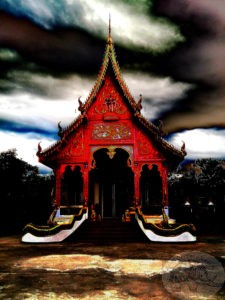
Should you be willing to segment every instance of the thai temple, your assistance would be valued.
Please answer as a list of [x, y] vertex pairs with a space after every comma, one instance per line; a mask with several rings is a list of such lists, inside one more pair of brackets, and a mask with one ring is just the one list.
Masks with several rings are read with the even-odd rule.
[[111, 30], [110, 25], [102, 64], [96, 81], [88, 97], [84, 103], [79, 99], [79, 115], [67, 128], [63, 129], [59, 126], [59, 141], [43, 151], [39, 144], [37, 155], [41, 163], [53, 169], [55, 176], [54, 208], [47, 225], [41, 226], [29, 224], [24, 228], [23, 242], [34, 243], [60, 242], [65, 240], [72, 234], [76, 240], [76, 231], [86, 223], [104, 222], [104, 220], [129, 223], [134, 222], [150, 241], [159, 242], [196, 242], [195, 229], [192, 224], [176, 224], [175, 220], [170, 218], [169, 212], [167, 176], [169, 171], [177, 166], [184, 158], [186, 154], [184, 147], [177, 149], [163, 139], [161, 128], [156, 126], [144, 117], [141, 112], [142, 106], [142, 96], [135, 101], [122, 77], [111, 36]]

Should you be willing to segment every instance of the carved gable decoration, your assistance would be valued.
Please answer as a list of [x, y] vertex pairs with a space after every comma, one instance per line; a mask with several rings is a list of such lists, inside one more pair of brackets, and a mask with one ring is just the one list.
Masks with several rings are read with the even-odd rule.
[[81, 156], [83, 153], [84, 147], [82, 130], [80, 130], [73, 135], [70, 140], [68, 145], [65, 146], [61, 152], [60, 158], [65, 158], [65, 159], [70, 157]]
[[115, 83], [109, 75], [108, 75], [103, 82], [103, 84], [96, 98], [97, 98], [93, 105], [93, 106], [90, 110], [90, 116], [95, 119], [101, 119], [107, 122], [117, 121], [122, 118], [127, 118], [128, 116], [128, 109], [124, 103], [122, 96], [118, 90], [118, 89]]
[[138, 155], [142, 157], [149, 157], [154, 158], [158, 157], [158, 158], [162, 156], [146, 135], [145, 136], [142, 132], [138, 131], [137, 134], [137, 147]]

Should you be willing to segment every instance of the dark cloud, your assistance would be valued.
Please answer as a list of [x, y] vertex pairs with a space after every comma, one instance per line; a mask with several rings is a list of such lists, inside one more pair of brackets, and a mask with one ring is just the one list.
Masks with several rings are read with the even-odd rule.
[[77, 70], [85, 72], [84, 67], [87, 66], [89, 71], [96, 68], [102, 57], [104, 47], [102, 41], [81, 30], [70, 28], [60, 28], [52, 31], [48, 31], [40, 27], [25, 19], [20, 19], [1, 11], [0, 16], [1, 21], [0, 26], [0, 46], [14, 49], [18, 51], [21, 55], [27, 59], [51, 68], [58, 70], [74, 71]]
[[164, 120], [165, 125], [168, 132], [174, 132], [187, 129], [216, 127], [225, 128], [225, 106], [224, 89], [220, 89], [218, 88], [212, 89], [205, 86], [203, 90], [203, 87], [190, 91], [185, 98], [177, 102], [175, 107], [173, 107], [172, 111], [167, 110], [160, 118]]
[[[26, 90], [31, 93], [36, 93], [40, 95], [44, 95], [45, 91], [42, 86], [35, 85], [31, 78], [32, 74], [36, 74], [44, 76], [50, 74], [55, 77], [65, 77], [69, 74], [78, 73], [88, 76], [97, 73], [101, 64], [105, 47], [105, 41], [86, 32], [80, 29], [74, 28], [60, 28], [52, 30], [47, 30], [42, 28], [28, 20], [19, 18], [4, 12], [0, 12], [0, 47], [3, 49], [12, 49], [17, 55], [15, 59], [6, 56], [0, 57], [1, 70], [0, 79], [0, 92], [5, 92]], [[145, 66], [148, 59], [148, 54], [127, 49], [120, 47], [116, 47], [118, 55], [120, 59], [121, 65], [129, 69], [141, 68]], [[13, 76], [17, 73], [18, 76]]]
[[191, 0], [167, 0], [166, 2], [163, 0], [157, 0], [155, 3], [154, 10], [155, 12], [165, 16], [176, 22], [178, 22], [181, 28], [185, 35], [191, 38], [194, 36], [203, 35], [207, 35], [219, 36], [223, 35], [223, 27], [225, 23], [224, 16], [225, 18], [225, 4], [223, 0], [214, 0], [213, 2], [210, 0], [197, 0], [199, 1]]
[[[168, 54], [165, 58], [165, 68], [170, 70], [171, 74], [178, 78], [183, 80], [202, 83], [215, 86], [225, 82], [225, 71], [221, 64], [225, 57], [225, 30], [225, 3], [223, 4], [222, 0], [216, 0], [212, 5], [211, 1], [205, 0], [194, 1], [190, 0], [178, 1], [180, 0], [169, 0], [167, 1], [160, 0], [156, 1], [155, 12], [168, 17], [179, 25], [181, 31], [184, 35], [187, 41]], [[224, 13], [221, 12], [222, 7]]]
[[[26, 60], [30, 60], [42, 65], [48, 67], [53, 71], [55, 68], [59, 73], [68, 72], [96, 72], [101, 64], [105, 46], [105, 38], [104, 40], [85, 31], [77, 28], [67, 27], [56, 28], [53, 30], [46, 30], [25, 19], [21, 19], [1, 11], [0, 16], [1, 21], [0, 26], [0, 47], [4, 47], [11, 48], [19, 52]], [[141, 48], [139, 52], [137, 48], [136, 51], [117, 46], [117, 53], [120, 58], [121, 64], [127, 65], [132, 64], [143, 64], [148, 55], [144, 53]]]
[[220, 0], [213, 1], [203, 0], [196, 1], [192, 0], [186, 0], [182, 1], [176, 0], [169, 0], [167, 1], [159, 0], [155, 2], [154, 12], [161, 15], [165, 16], [180, 26], [180, 30], [184, 34], [186, 41], [160, 59], [161, 65], [160, 70], [165, 74], [170, 75], [175, 79], [196, 84], [196, 89], [189, 92], [189, 94], [179, 102], [178, 106], [167, 112], [161, 116], [164, 120], [168, 127], [168, 131], [174, 131], [186, 128], [218, 126], [225, 126], [224, 115], [222, 112], [225, 110], [225, 96], [224, 92], [225, 78], [225, 70], [224, 66], [225, 56], [225, 5], [224, 1]]

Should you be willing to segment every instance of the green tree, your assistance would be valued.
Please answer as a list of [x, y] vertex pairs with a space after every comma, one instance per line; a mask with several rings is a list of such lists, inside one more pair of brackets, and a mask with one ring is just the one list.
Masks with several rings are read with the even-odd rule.
[[41, 222], [46, 221], [50, 210], [50, 196], [52, 185], [52, 176], [41, 176], [38, 172], [38, 168], [27, 163], [17, 157], [16, 149], [12, 149], [7, 151], [0, 153], [0, 181], [1, 185], [0, 192], [0, 202], [1, 216], [0, 220], [1, 234], [17, 233], [20, 232], [25, 224], [32, 221]]
[[185, 203], [189, 203], [192, 205], [189, 207], [192, 211], [192, 221], [197, 224], [202, 228], [213, 227], [223, 230], [225, 226], [223, 220], [223, 216], [225, 208], [225, 163], [223, 160], [211, 159], [198, 159], [196, 161], [186, 164], [174, 173], [170, 174], [169, 179], [169, 192], [170, 202], [175, 211], [176, 218], [182, 220], [184, 219], [185, 209], [187, 210], [188, 206], [185, 207]]

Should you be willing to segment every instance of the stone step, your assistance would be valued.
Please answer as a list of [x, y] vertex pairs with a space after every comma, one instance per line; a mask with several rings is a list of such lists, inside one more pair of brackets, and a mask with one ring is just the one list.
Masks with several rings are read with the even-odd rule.
[[100, 243], [119, 242], [147, 242], [148, 240], [135, 221], [128, 223], [124, 223], [119, 220], [115, 220], [103, 220], [100, 222], [92, 222], [88, 220], [69, 238], [69, 241], [84, 242]]

